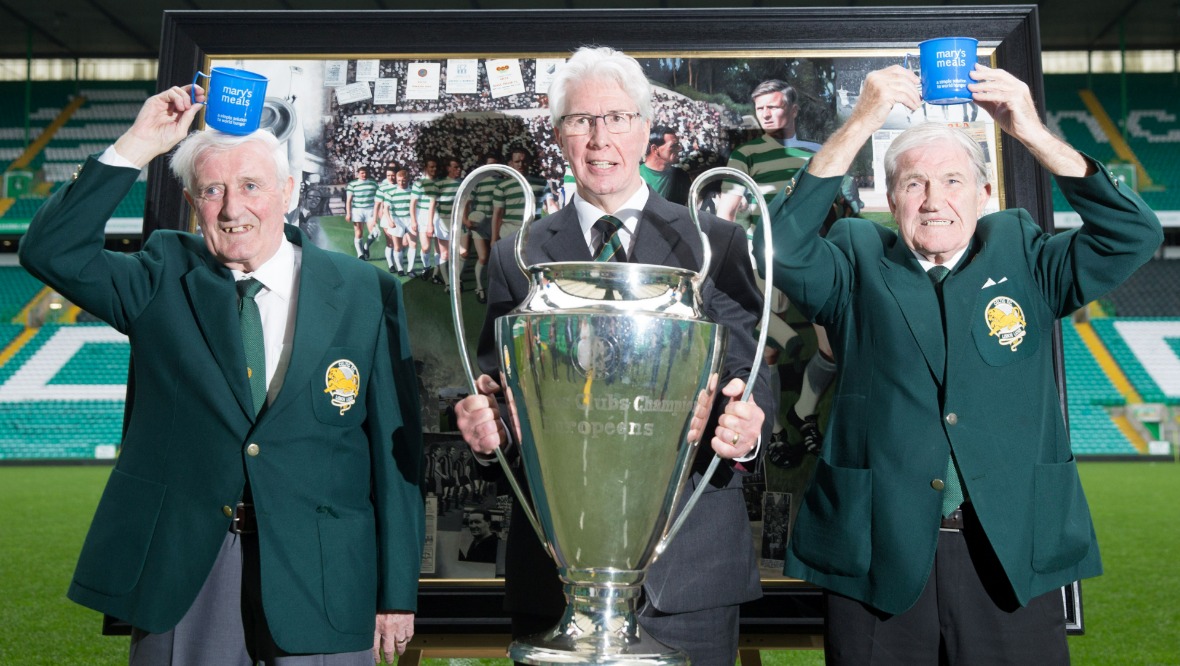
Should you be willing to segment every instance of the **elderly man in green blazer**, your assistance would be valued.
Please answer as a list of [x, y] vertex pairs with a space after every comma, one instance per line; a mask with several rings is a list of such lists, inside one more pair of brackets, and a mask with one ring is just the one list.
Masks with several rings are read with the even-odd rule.
[[979, 65], [971, 74], [973, 99], [1052, 173], [1084, 223], [1079, 229], [1048, 235], [1021, 209], [978, 217], [991, 191], [980, 145], [961, 131], [931, 124], [910, 129], [894, 140], [885, 158], [889, 206], [899, 226], [896, 232], [862, 219], [839, 220], [824, 239], [817, 234], [851, 161], [897, 103], [914, 110], [920, 105], [918, 77], [898, 66], [869, 74], [853, 114], [770, 207], [775, 243], [774, 281], [812, 320], [827, 327], [841, 364], [825, 447], [800, 507], [784, 571], [827, 588], [826, 657], [828, 664], [1068, 664], [1061, 585], [1101, 573], [1100, 556], [1054, 382], [1053, 324], [1120, 283], [1150, 257], [1162, 240], [1161, 224], [1141, 199], [1097, 164], [1052, 135], [1039, 119], [1027, 86], [1006, 72]]
[[[69, 598], [132, 624], [131, 664], [371, 664], [380, 652], [391, 662], [411, 637], [424, 528], [419, 466], [421, 442], [417, 391], [399, 282], [355, 258], [318, 249], [283, 219], [293, 184], [282, 145], [264, 130], [239, 138], [209, 130], [185, 138], [198, 109], [187, 86], [162, 92], [146, 101], [132, 127], [42, 207], [20, 245], [21, 262], [30, 272], [131, 339], [133, 367], [122, 448], [84, 544], [69, 592]], [[103, 250], [104, 225], [145, 164], [179, 144], [171, 162], [197, 215], [201, 235], [157, 230], [134, 255]]]

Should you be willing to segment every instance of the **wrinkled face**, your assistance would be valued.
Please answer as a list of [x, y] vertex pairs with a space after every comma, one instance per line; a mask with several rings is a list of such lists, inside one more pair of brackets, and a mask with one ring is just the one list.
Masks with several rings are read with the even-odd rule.
[[[636, 116], [631, 119], [628, 131], [616, 134], [608, 131], [602, 119], [596, 118], [588, 134], [576, 136], [562, 136], [560, 125], [555, 130], [556, 138], [575, 177], [579, 194], [588, 202], [607, 212], [615, 212], [642, 184], [639, 166], [647, 147], [650, 124], [648, 120]], [[585, 114], [600, 115], [616, 112], [634, 113], [638, 111], [637, 103], [614, 81], [587, 80], [573, 84], [568, 91], [566, 114]]]
[[755, 97], [754, 102], [756, 116], [764, 132], [780, 138], [795, 136], [795, 122], [799, 109], [798, 105], [788, 103], [786, 96], [781, 92], [774, 92]]
[[468, 527], [473, 536], [477, 538], [487, 536], [490, 532], [490, 524], [482, 514], [471, 514], [468, 518]]
[[250, 272], [256, 270], [274, 255], [283, 239], [284, 216], [293, 187], [293, 178], [288, 178], [282, 183], [277, 182], [276, 166], [270, 151], [259, 142], [248, 142], [227, 150], [208, 150], [196, 161], [195, 192], [185, 192], [185, 197], [197, 212], [198, 222], [208, 249], [227, 268]]
[[452, 160], [447, 163], [447, 177], [451, 179], [457, 179], [461, 176], [462, 170], [461, 164], [458, 161]]
[[940, 140], [929, 145], [909, 150], [899, 157], [895, 182], [889, 194], [890, 209], [898, 224], [899, 232], [908, 247], [936, 263], [942, 263], [968, 244], [975, 230], [978, 217], [990, 194], [990, 184], [977, 184], [968, 155], [964, 148], [948, 140]]
[[679, 158], [682, 148], [677, 136], [674, 134], [664, 134], [664, 145], [657, 146], [654, 152], [661, 159], [670, 164], [675, 164], [679, 162]]

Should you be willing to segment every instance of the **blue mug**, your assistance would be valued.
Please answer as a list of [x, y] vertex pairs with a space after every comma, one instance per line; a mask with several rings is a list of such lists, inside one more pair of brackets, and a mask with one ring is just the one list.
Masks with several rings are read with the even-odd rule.
[[[210, 75], [198, 71], [194, 77], [193, 84], [202, 76], [209, 79], [206, 98], [205, 123], [208, 128], [235, 135], [247, 135], [258, 129], [263, 111], [268, 80], [265, 76], [244, 70], [224, 67], [213, 67]], [[195, 89], [192, 93], [195, 103]]]
[[[918, 58], [922, 85], [922, 96], [925, 102], [938, 105], [946, 105], [972, 102], [972, 96], [966, 85], [973, 82], [969, 75], [976, 65], [978, 40], [967, 37], [943, 37], [920, 42]], [[905, 57], [905, 66], [909, 67], [909, 61], [913, 56], [908, 53]]]

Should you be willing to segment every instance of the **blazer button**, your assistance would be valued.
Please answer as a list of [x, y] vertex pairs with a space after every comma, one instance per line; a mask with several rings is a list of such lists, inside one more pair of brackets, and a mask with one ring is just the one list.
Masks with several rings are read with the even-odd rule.
[[947, 414], [945, 418], [945, 422], [949, 425], [953, 426], [957, 424], [958, 420], [957, 414], [953, 413]]
[[223, 506], [222, 510], [223, 514], [227, 517], [232, 517], [234, 513], [234, 509], [227, 505], [228, 506]]
[[930, 484], [933, 489], [937, 491], [943, 491], [945, 487], [944, 481], [936, 478], [932, 480]]
[[260, 452], [260, 446], [256, 443], [251, 443], [247, 446], [246, 451], [247, 455], [254, 457], [258, 456]]

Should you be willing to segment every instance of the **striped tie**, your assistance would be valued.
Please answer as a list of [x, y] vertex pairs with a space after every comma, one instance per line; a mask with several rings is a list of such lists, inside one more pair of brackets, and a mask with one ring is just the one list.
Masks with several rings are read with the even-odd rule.
[[602, 244], [595, 256], [594, 260], [600, 262], [609, 261], [626, 262], [627, 258], [618, 231], [623, 226], [620, 220], [610, 215], [604, 215], [594, 223], [594, 228], [601, 234]]
[[[942, 514], [945, 518], [955, 511], [965, 500], [959, 471], [953, 453], [948, 458], [947, 466], [944, 474], [945, 478], [945, 486], [942, 501]], [[934, 284], [941, 308], [942, 306], [942, 290], [943, 282], [950, 271], [946, 266], [935, 265], [926, 272]]]
[[256, 416], [265, 404], [267, 394], [265, 356], [265, 350], [262, 323], [259, 309], [254, 298], [263, 287], [262, 283], [255, 279], [250, 279], [238, 281], [236, 285], [240, 297], [239, 306], [239, 322], [255, 413]]

